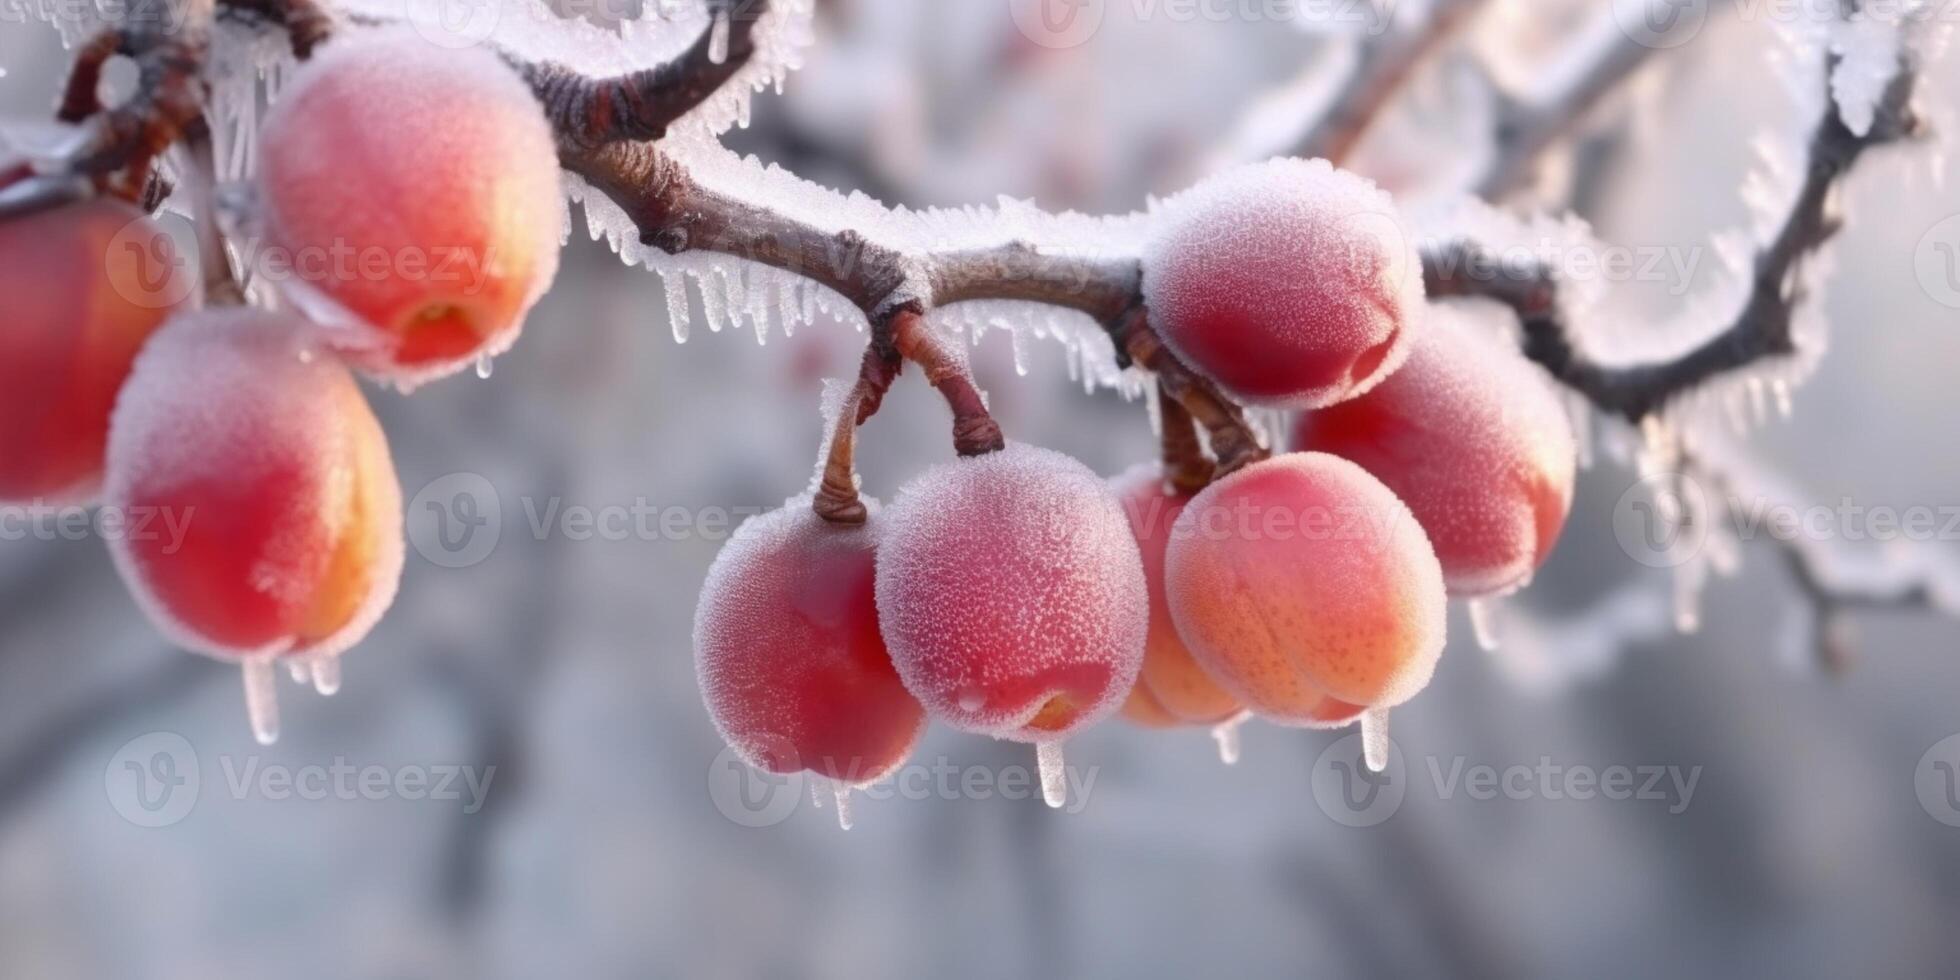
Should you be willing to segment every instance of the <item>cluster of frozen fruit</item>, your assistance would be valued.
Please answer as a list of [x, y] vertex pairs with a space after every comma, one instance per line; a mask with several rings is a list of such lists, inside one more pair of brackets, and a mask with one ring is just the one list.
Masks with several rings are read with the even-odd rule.
[[1166, 204], [1144, 249], [1144, 288], [1151, 322], [1181, 359], [1244, 404], [1297, 411], [1288, 452], [1244, 466], [1192, 494], [1181, 493], [1154, 463], [1106, 481], [1065, 455], [1023, 444], [929, 469], [859, 527], [825, 524], [803, 499], [744, 524], [716, 561], [696, 611], [696, 662], [709, 708], [726, 740], [752, 765], [777, 773], [811, 772], [846, 788], [876, 781], [904, 763], [930, 717], [959, 730], [1036, 744], [1049, 802], [1059, 804], [1061, 740], [1115, 713], [1146, 727], [1217, 726], [1252, 716], [1291, 726], [1340, 727], [1408, 700], [1428, 683], [1445, 642], [1446, 599], [1495, 597], [1524, 585], [1550, 552], [1570, 509], [1575, 463], [1570, 423], [1548, 380], [1513, 348], [1475, 329], [1460, 309], [1425, 303], [1418, 260], [1386, 196], [1364, 180], [1318, 161], [1279, 160], [1214, 177]]
[[[117, 565], [142, 607], [170, 638], [189, 649], [247, 664], [248, 690], [266, 694], [274, 660], [309, 669], [330, 690], [334, 657], [364, 636], [394, 596], [403, 563], [403, 503], [386, 439], [355, 378], [354, 371], [406, 387], [454, 373], [508, 348], [557, 271], [562, 209], [554, 139], [529, 88], [493, 54], [482, 51], [431, 52], [409, 36], [380, 33], [333, 42], [299, 72], [262, 129], [256, 194], [264, 238], [246, 261], [249, 273], [278, 289], [279, 309], [200, 300], [204, 276], [158, 221], [119, 199], [100, 197], [0, 222], [0, 502], [34, 506], [98, 501], [121, 516], [120, 533], [107, 536]], [[254, 706], [262, 739], [272, 735], [269, 701]], [[160, 514], [183, 533], [154, 533]]]
[[[1337, 725], [1408, 700], [1428, 681], [1443, 644], [1446, 596], [1488, 596], [1519, 587], [1545, 558], [1570, 508], [1574, 449], [1559, 401], [1533, 366], [1424, 300], [1418, 261], [1384, 193], [1322, 162], [1276, 161], [1223, 174], [1166, 203], [1142, 252], [1151, 323], [1180, 358], [1242, 403], [1301, 411], [1288, 453], [1243, 467], [1190, 496], [1171, 490], [1152, 466], [1106, 482], [1064, 455], [1021, 444], [931, 469], [860, 526], [824, 523], [804, 501], [745, 523], [712, 568], [696, 618], [696, 656], [707, 705], [730, 744], [755, 766], [863, 785], [902, 764], [930, 715], [957, 729], [1036, 743], [1053, 771], [1062, 739], [1118, 711], [1148, 726], [1213, 725], [1249, 713], [1288, 725]], [[135, 529], [146, 515], [173, 515], [182, 534], [115, 534], [109, 545], [130, 590], [166, 635], [187, 648], [244, 664], [260, 737], [272, 737], [271, 665], [305, 668], [329, 690], [338, 654], [363, 638], [393, 598], [403, 563], [402, 497], [387, 444], [354, 373], [407, 386], [456, 373], [509, 347], [556, 272], [562, 209], [553, 137], [530, 90], [485, 50], [433, 52], [411, 36], [375, 32], [332, 41], [293, 78], [260, 133], [255, 218], [271, 256], [246, 256], [250, 274], [278, 288], [271, 306], [217, 303], [224, 279], [173, 261], [156, 221], [121, 201], [96, 198], [0, 223], [0, 503], [103, 502]]]

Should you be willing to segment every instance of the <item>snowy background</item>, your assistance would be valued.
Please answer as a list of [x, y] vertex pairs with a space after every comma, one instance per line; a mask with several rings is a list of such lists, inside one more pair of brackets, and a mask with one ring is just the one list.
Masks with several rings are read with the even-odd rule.
[[[1088, 793], [1059, 814], [1028, 798], [860, 800], [852, 832], [803, 799], [769, 826], [727, 796], [729, 770], [696, 689], [689, 638], [694, 600], [730, 514], [773, 506], [805, 484], [817, 439], [820, 378], [852, 371], [861, 341], [847, 326], [819, 324], [761, 347], [745, 332], [670, 337], [661, 282], [577, 234], [552, 292], [492, 377], [374, 394], [422, 542], [458, 486], [499, 507], [494, 550], [461, 569], [414, 549], [395, 610], [346, 662], [346, 688], [330, 701], [287, 690], [284, 739], [259, 749], [245, 724], [236, 671], [167, 648], [136, 613], [97, 540], [0, 541], [0, 977], [853, 977], [1949, 975], [1960, 958], [1960, 833], [1914, 784], [1960, 727], [1960, 625], [1915, 615], [1858, 617], [1857, 663], [1840, 679], [1816, 671], [1784, 639], [1794, 594], [1774, 549], [1747, 545], [1740, 577], [1711, 585], [1699, 635], [1650, 630], [1669, 583], [1625, 555], [1611, 523], [1632, 474], [1609, 458], [1587, 471], [1565, 540], [1526, 601], [1537, 621], [1496, 656], [1476, 649], [1460, 609], [1436, 684], [1394, 717], [1405, 799], [1376, 826], [1345, 827], [1315, 789], [1343, 735], [1249, 726], [1240, 765], [1222, 767], [1205, 732], [1152, 733], [1110, 722], [1068, 746]], [[1128, 210], [1207, 171], [1256, 96], [1283, 88], [1327, 49], [1283, 23], [1144, 17], [1119, 2], [1089, 44], [1057, 51], [1027, 43], [1000, 0], [842, 0], [824, 5], [810, 63], [729, 142], [824, 182], [914, 204], [958, 204], [1013, 193], [1052, 207]], [[1825, 302], [1833, 347], [1793, 413], [1751, 436], [1764, 456], [1825, 505], [1960, 508], [1960, 455], [1953, 451], [1960, 317], [1916, 273], [1928, 241], [1960, 242], [1960, 172], [1928, 180], [1924, 155], [1874, 157], [1846, 188], [1849, 222]], [[1802, 122], [1764, 62], [1767, 27], [1720, 16], [1600, 117], [1625, 136], [1581, 199], [1604, 240], [1690, 254], [1749, 218], [1739, 189], [1754, 163], [1749, 138]], [[1058, 346], [1034, 346], [1025, 378], [998, 332], [974, 356], [1004, 430], [1115, 474], [1155, 450], [1142, 408], [1070, 383]], [[1436, 778], [1481, 766], [1696, 771], [1692, 794], [1652, 799], [1479, 799]], [[882, 496], [949, 450], [944, 409], [911, 372], [867, 431], [860, 456], [867, 491]], [[482, 799], [283, 798], [243, 774], [337, 764], [392, 773], [465, 767], [490, 783]], [[0, 114], [22, 117], [50, 106], [64, 56], [47, 27], [0, 16]], [[1028, 748], [931, 730], [914, 763], [991, 776], [1034, 764]], [[608, 541], [535, 525], [549, 510], [635, 508], [682, 515], [667, 531]], [[1526, 57], [1560, 5], [1510, 0], [1472, 42]], [[123, 763], [166, 744], [199, 780], [167, 797], [167, 827]], [[1620, 286], [1616, 308], [1661, 317], [1701, 281]], [[1461, 64], [1447, 64], [1415, 94], [1450, 119]], [[1927, 85], [1948, 97], [1960, 84], [1950, 55]], [[1399, 166], [1393, 147], [1373, 151], [1385, 178]], [[1608, 619], [1632, 625], [1630, 643], [1607, 636]]]

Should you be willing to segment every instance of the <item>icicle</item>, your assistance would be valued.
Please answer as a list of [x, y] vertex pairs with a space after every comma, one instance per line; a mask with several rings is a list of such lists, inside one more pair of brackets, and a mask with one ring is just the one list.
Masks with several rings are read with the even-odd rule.
[[1157, 395], [1156, 382], [1154, 376], [1145, 383], [1144, 401], [1152, 435], [1157, 438], [1162, 438], [1164, 422], [1162, 412], [1162, 405]]
[[1772, 381], [1770, 385], [1772, 395], [1775, 402], [1778, 415], [1782, 418], [1788, 420], [1793, 414], [1794, 410], [1792, 389], [1790, 383], [1787, 379], [1779, 378]]
[[1698, 632], [1701, 624], [1700, 605], [1701, 594], [1706, 584], [1708, 568], [1705, 558], [1696, 555], [1675, 568], [1674, 585], [1674, 617], [1677, 630], [1685, 635]]
[[475, 364], [475, 374], [479, 379], [488, 380], [492, 377], [494, 369], [493, 358], [487, 354], [478, 355]]
[[275, 659], [271, 655], [243, 661], [242, 670], [247, 713], [256, 739], [262, 745], [270, 745], [278, 740], [280, 726], [277, 696]]
[[826, 794], [825, 790], [826, 778], [813, 772], [807, 775], [806, 779], [809, 789], [812, 806], [817, 809], [824, 808]]
[[1066, 800], [1066, 783], [1062, 741], [1037, 742], [1037, 760], [1044, 801], [1052, 808], [1061, 808]]
[[712, 25], [708, 55], [712, 64], [720, 65], [725, 62], [729, 54], [731, 27], [730, 19], [726, 10], [718, 11]]
[[1388, 767], [1390, 754], [1389, 729], [1389, 710], [1385, 708], [1370, 708], [1362, 714], [1360, 722], [1364, 759], [1370, 771], [1378, 773], [1385, 771]]
[[297, 658], [288, 658], [286, 662], [288, 669], [289, 676], [294, 683], [303, 684], [309, 684], [311, 680], [308, 664], [304, 660]]
[[1025, 331], [1021, 329], [1010, 329], [1011, 344], [1014, 367], [1018, 376], [1026, 377], [1029, 371], [1027, 348], [1024, 337]]
[[841, 829], [847, 831], [853, 828], [853, 820], [851, 801], [852, 787], [847, 783], [840, 780], [832, 780], [831, 783], [839, 825]]
[[677, 343], [683, 344], [687, 341], [690, 327], [688, 298], [686, 292], [686, 281], [685, 274], [678, 271], [661, 273], [673, 337]]
[[321, 696], [330, 697], [338, 693], [341, 686], [341, 670], [338, 656], [318, 656], [311, 659], [311, 677], [314, 688]]
[[1476, 641], [1481, 649], [1487, 652], [1495, 652], [1500, 648], [1499, 634], [1495, 618], [1497, 604], [1500, 600], [1493, 598], [1476, 598], [1468, 601], [1467, 609]]
[[1231, 718], [1218, 724], [1211, 729], [1211, 734], [1217, 745], [1220, 760], [1224, 765], [1231, 766], [1235, 765], [1240, 761], [1242, 748], [1241, 729], [1251, 716], [1249, 712], [1241, 712]]

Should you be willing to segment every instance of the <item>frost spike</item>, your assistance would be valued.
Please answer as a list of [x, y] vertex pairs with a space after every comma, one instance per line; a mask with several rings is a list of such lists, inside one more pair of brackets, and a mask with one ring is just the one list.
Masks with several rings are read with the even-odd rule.
[[1044, 802], [1051, 808], [1061, 808], [1066, 800], [1066, 785], [1062, 742], [1058, 740], [1037, 743], [1036, 748], [1038, 765]]
[[1364, 760], [1369, 770], [1378, 773], [1385, 771], [1388, 767], [1390, 754], [1389, 729], [1389, 710], [1385, 708], [1371, 708], [1363, 713], [1360, 721]]
[[244, 661], [241, 665], [247, 712], [254, 735], [259, 744], [269, 746], [276, 742], [279, 736], [280, 724], [276, 685], [276, 657], [265, 656]]

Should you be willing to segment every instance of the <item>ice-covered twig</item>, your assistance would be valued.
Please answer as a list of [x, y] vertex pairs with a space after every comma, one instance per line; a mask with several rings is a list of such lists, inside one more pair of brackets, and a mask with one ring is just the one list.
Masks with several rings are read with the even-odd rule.
[[1439, 0], [1421, 16], [1402, 19], [1380, 35], [1362, 42], [1351, 67], [1324, 102], [1319, 103], [1319, 116], [1309, 124], [1292, 154], [1305, 158], [1325, 158], [1338, 164], [1348, 157], [1370, 127], [1432, 53], [1489, 0]]
[[[1740, 310], [1702, 342], [1676, 356], [1646, 363], [1608, 365], [1594, 361], [1579, 349], [1575, 331], [1559, 301], [1559, 283], [1549, 266], [1496, 262], [1477, 243], [1460, 240], [1435, 246], [1423, 258], [1431, 296], [1482, 296], [1513, 308], [1522, 325], [1525, 353], [1565, 385], [1581, 393], [1599, 409], [1637, 423], [1681, 396], [1716, 378], [1768, 359], [1796, 353], [1792, 316], [1804, 297], [1798, 283], [1802, 265], [1834, 237], [1841, 225], [1834, 206], [1834, 191], [1866, 150], [1914, 136], [1920, 127], [1911, 105], [1917, 70], [1903, 58], [1879, 101], [1873, 126], [1861, 136], [1848, 128], [1834, 99], [1826, 98], [1807, 148], [1807, 169], [1789, 212], [1754, 257], [1748, 293]], [[1839, 58], [1827, 54], [1824, 77], [1828, 80]], [[1499, 270], [1495, 276], [1471, 275], [1467, 270]]]
[[[1468, 183], [1478, 196], [1494, 201], [1510, 193], [1531, 178], [1534, 164], [1551, 145], [1572, 134], [1595, 106], [1665, 47], [1666, 36], [1643, 37], [1626, 29], [1620, 21], [1627, 14], [1610, 3], [1603, 3], [1575, 40], [1545, 71], [1540, 83], [1526, 90], [1537, 94], [1522, 95], [1502, 90], [1492, 81], [1494, 100], [1491, 156]], [[1671, 31], [1699, 29], [1700, 20], [1682, 15], [1674, 21]]]
[[670, 126], [729, 82], [754, 53], [754, 28], [768, 7], [768, 0], [705, 0], [712, 25], [678, 58], [651, 68], [608, 78], [590, 78], [565, 65], [550, 62], [534, 63], [507, 56], [537, 95], [562, 145], [591, 148], [613, 142], [659, 140]]
[[[1827, 539], [1795, 534], [1767, 535], [1807, 607], [1815, 663], [1826, 671], [1841, 672], [1851, 663], [1846, 614], [1861, 611], [1934, 612], [1960, 619], [1960, 576], [1948, 557], [1915, 549], [1879, 556], [1854, 556]], [[1683, 473], [1697, 482], [1703, 493], [1720, 497], [1719, 514], [1735, 531], [1760, 520], [1767, 506], [1791, 504], [1793, 494], [1780, 486], [1781, 481], [1737, 447], [1724, 446], [1719, 456], [1703, 448], [1684, 448], [1678, 461]]]

